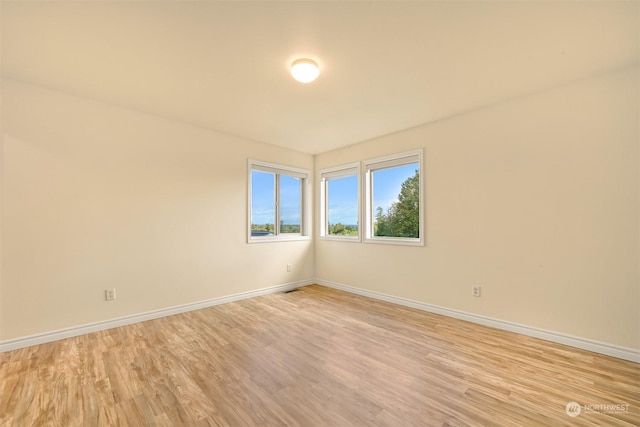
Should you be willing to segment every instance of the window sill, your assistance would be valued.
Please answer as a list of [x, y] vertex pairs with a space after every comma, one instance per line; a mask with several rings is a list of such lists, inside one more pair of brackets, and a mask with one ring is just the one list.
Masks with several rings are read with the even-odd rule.
[[276, 237], [272, 236], [268, 237], [252, 237], [248, 239], [248, 243], [252, 244], [253, 243], [267, 243], [278, 242], [301, 241], [309, 241], [311, 240], [310, 236], [302, 236], [298, 235], [296, 236], [280, 236]]
[[407, 246], [425, 246], [423, 239], [414, 239], [402, 238], [384, 237], [386, 238], [379, 237], [374, 238], [365, 238], [363, 243], [380, 244], [392, 245]]
[[361, 241], [360, 237], [358, 236], [342, 236], [344, 237], [336, 236], [319, 236], [319, 240], [336, 241], [347, 242], [356, 243], [360, 243]]

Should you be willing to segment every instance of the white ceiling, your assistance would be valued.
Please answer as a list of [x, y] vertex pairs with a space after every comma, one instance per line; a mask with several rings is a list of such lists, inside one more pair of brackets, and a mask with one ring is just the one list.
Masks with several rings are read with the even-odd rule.
[[[1, 1], [2, 76], [138, 110], [259, 141], [316, 154], [436, 120], [601, 73], [639, 63], [639, 1], [615, 2], [506, 2], [398, 1], [318, 2], [116, 1], [14, 1]], [[287, 72], [290, 61], [300, 56], [318, 59], [322, 73], [315, 83], [304, 85], [293, 80]]]

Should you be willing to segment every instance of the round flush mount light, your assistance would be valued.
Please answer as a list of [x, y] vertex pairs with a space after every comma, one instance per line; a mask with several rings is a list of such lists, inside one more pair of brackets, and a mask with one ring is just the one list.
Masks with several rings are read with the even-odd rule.
[[310, 59], [306, 58], [302, 58], [296, 60], [292, 62], [291, 67], [291, 74], [294, 79], [302, 83], [309, 83], [313, 81], [318, 77], [319, 73], [319, 69], [318, 64], [314, 61]]

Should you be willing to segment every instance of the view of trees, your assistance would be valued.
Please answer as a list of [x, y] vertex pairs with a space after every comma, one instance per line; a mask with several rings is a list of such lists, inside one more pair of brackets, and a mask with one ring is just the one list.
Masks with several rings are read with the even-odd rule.
[[[261, 224], [251, 224], [252, 234], [256, 235], [265, 234], [275, 234], [275, 228], [273, 223]], [[280, 224], [280, 233], [300, 233], [301, 229], [299, 224]]]
[[296, 224], [281, 224], [280, 229], [280, 233], [300, 233], [301, 231], [300, 225]]
[[358, 225], [345, 225], [341, 223], [336, 224], [329, 224], [328, 229], [328, 235], [354, 236], [358, 235]]
[[419, 172], [417, 169], [415, 174], [404, 181], [401, 186], [401, 190], [397, 200], [384, 212], [381, 206], [377, 208], [376, 216], [374, 226], [374, 236], [419, 238], [419, 213], [420, 195]]
[[252, 222], [251, 226], [251, 230], [256, 231], [258, 231], [270, 233], [274, 233], [275, 227], [274, 229], [274, 224], [270, 223], [264, 224], [253, 224]]

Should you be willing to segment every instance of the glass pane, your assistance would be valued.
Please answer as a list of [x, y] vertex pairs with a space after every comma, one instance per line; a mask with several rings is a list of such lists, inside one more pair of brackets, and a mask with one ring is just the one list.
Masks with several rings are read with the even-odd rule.
[[373, 235], [379, 237], [394, 237], [419, 238], [420, 200], [419, 175], [419, 162], [372, 171], [373, 207]]
[[280, 174], [280, 234], [301, 234], [302, 190], [302, 179], [286, 175]]
[[326, 193], [327, 205], [327, 235], [350, 236], [358, 236], [358, 180], [356, 175], [331, 179], [327, 181]]
[[253, 170], [251, 177], [252, 181], [251, 186], [251, 236], [272, 236], [275, 232], [275, 174], [267, 172], [257, 171]]

